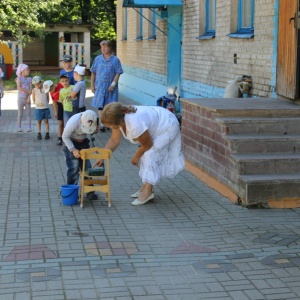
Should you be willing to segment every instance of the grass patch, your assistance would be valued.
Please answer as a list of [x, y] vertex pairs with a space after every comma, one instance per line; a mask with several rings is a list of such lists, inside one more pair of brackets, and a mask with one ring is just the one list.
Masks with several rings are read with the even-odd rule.
[[[57, 83], [59, 80], [59, 74], [44, 74], [43, 76], [41, 72], [31, 72], [30, 75], [31, 79], [32, 78], [35, 76], [39, 76], [44, 80], [42, 81], [51, 80], [55, 83]], [[17, 89], [16, 82], [16, 76], [15, 72], [14, 72], [9, 80], [3, 80], [4, 90], [13, 90]], [[86, 82], [87, 88], [90, 88], [90, 76], [85, 76], [84, 78]]]

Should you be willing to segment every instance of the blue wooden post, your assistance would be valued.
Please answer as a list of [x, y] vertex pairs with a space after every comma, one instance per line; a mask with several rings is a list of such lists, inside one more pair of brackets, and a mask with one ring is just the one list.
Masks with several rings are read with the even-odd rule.
[[168, 27], [167, 50], [167, 75], [168, 93], [173, 93], [175, 86], [177, 89], [177, 94], [180, 94], [181, 75], [182, 45], [182, 6], [168, 6]]

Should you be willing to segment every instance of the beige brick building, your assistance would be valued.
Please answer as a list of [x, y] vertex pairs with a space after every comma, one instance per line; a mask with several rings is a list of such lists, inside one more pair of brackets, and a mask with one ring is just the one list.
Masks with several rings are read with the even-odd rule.
[[[181, 131], [183, 151], [186, 162], [186, 169], [231, 200], [249, 207], [263, 204], [270, 207], [299, 207], [300, 203], [299, 193], [300, 179], [299, 175], [300, 113], [299, 106], [290, 102], [300, 102], [300, 71], [299, 0], [118, 0], [118, 54], [126, 72], [120, 77], [120, 92], [141, 103], [154, 105], [157, 98], [176, 86], [182, 100], [179, 108], [182, 114]], [[244, 75], [251, 77], [252, 87], [249, 93], [243, 95], [244, 99], [232, 97], [228, 91], [228, 82]], [[152, 13], [158, 13], [156, 20], [155, 38], [150, 38], [153, 34]], [[147, 16], [147, 20], [140, 15]]]
[[[181, 58], [177, 62], [178, 84], [177, 89], [180, 96], [186, 98], [223, 97], [225, 89], [229, 81], [247, 75], [252, 77], [252, 88], [248, 97], [267, 97], [274, 98], [278, 97], [277, 89], [278, 71], [278, 37], [280, 29], [278, 20], [281, 6], [291, 7], [298, 12], [298, 0], [251, 0], [247, 1], [235, 0], [183, 0], [176, 6], [162, 4], [169, 1], [159, 1], [151, 0], [147, 1], [139, 0], [117, 0], [117, 54], [121, 61], [125, 71], [120, 80], [120, 91], [142, 103], [151, 104], [158, 97], [175, 88], [169, 78], [174, 73], [168, 65], [174, 53], [178, 51]], [[180, 45], [171, 46], [173, 38], [172, 31], [180, 31]], [[283, 7], [281, 13], [286, 15], [287, 21], [295, 15]], [[176, 8], [175, 15], [181, 17], [177, 23], [170, 24], [174, 12], [172, 8]], [[293, 97], [288, 96], [285, 92], [279, 94], [288, 98], [297, 98], [296, 90]], [[212, 28], [214, 32], [210, 33], [209, 22], [213, 24]], [[152, 25], [151, 20], [155, 20], [156, 28]], [[294, 74], [299, 74], [296, 66]], [[295, 84], [297, 80], [296, 75], [293, 79]], [[152, 2], [154, 7], [148, 7]], [[124, 4], [132, 7], [123, 7]], [[294, 25], [292, 20], [290, 27]], [[155, 30], [155, 38], [152, 37]], [[280, 66], [286, 67], [285, 63]]]

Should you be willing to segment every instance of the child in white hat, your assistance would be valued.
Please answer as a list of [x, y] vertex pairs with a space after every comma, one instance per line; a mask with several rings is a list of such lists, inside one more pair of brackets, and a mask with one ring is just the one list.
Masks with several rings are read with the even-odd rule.
[[74, 78], [77, 82], [70, 92], [71, 97], [76, 100], [72, 100], [73, 108], [73, 114], [74, 114], [85, 111], [86, 109], [85, 105], [86, 89], [86, 84], [84, 79], [85, 73], [86, 71], [84, 66], [76, 65], [75, 69], [74, 70]]
[[48, 121], [51, 117], [49, 106], [49, 93], [45, 93], [43, 89], [43, 82], [41, 77], [39, 76], [34, 76], [32, 80], [32, 84], [34, 85], [34, 88], [32, 92], [32, 98], [33, 102], [35, 105], [35, 118], [37, 122], [37, 128], [38, 132], [37, 139], [40, 140], [42, 139], [41, 130], [41, 124], [43, 120], [44, 122], [46, 133], [44, 138], [47, 139], [45, 140], [50, 139], [49, 130], [49, 121]]
[[[67, 185], [77, 184], [79, 180], [79, 172], [82, 165], [82, 161], [80, 157], [80, 150], [90, 148], [90, 141], [87, 137], [88, 134], [95, 134], [98, 130], [98, 126], [97, 113], [91, 110], [87, 110], [83, 112], [73, 115], [68, 121], [65, 126], [62, 137], [64, 144], [62, 151], [63, 151], [66, 160], [66, 164], [68, 169], [67, 174]], [[91, 192], [87, 195], [90, 200], [95, 200], [99, 197], [93, 192]], [[86, 161], [86, 169], [91, 168], [91, 164], [90, 161]]]

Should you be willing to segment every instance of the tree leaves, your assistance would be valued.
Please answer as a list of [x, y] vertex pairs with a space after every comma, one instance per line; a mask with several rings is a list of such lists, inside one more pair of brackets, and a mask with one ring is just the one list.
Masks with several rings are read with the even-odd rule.
[[92, 38], [99, 39], [108, 39], [115, 40], [116, 36], [116, 0], [34, 0], [0, 0], [0, 28], [11, 31], [14, 37], [22, 42], [23, 44], [30, 40], [29, 33], [33, 31], [39, 36], [44, 35], [42, 30], [46, 24], [61, 24], [76, 23], [89, 24], [93, 25], [92, 32]]
[[[23, 44], [30, 39], [29, 34], [29, 30], [32, 31], [40, 32], [39, 30], [45, 27], [45, 23], [39, 20], [39, 14], [41, 10], [47, 11], [51, 11], [54, 5], [59, 4], [62, 0], [34, 0], [36, 1], [28, 0], [0, 0], [0, 28], [11, 31], [14, 37], [18, 40], [20, 40]], [[23, 34], [20, 30], [20, 27], [24, 27], [25, 31]]]

